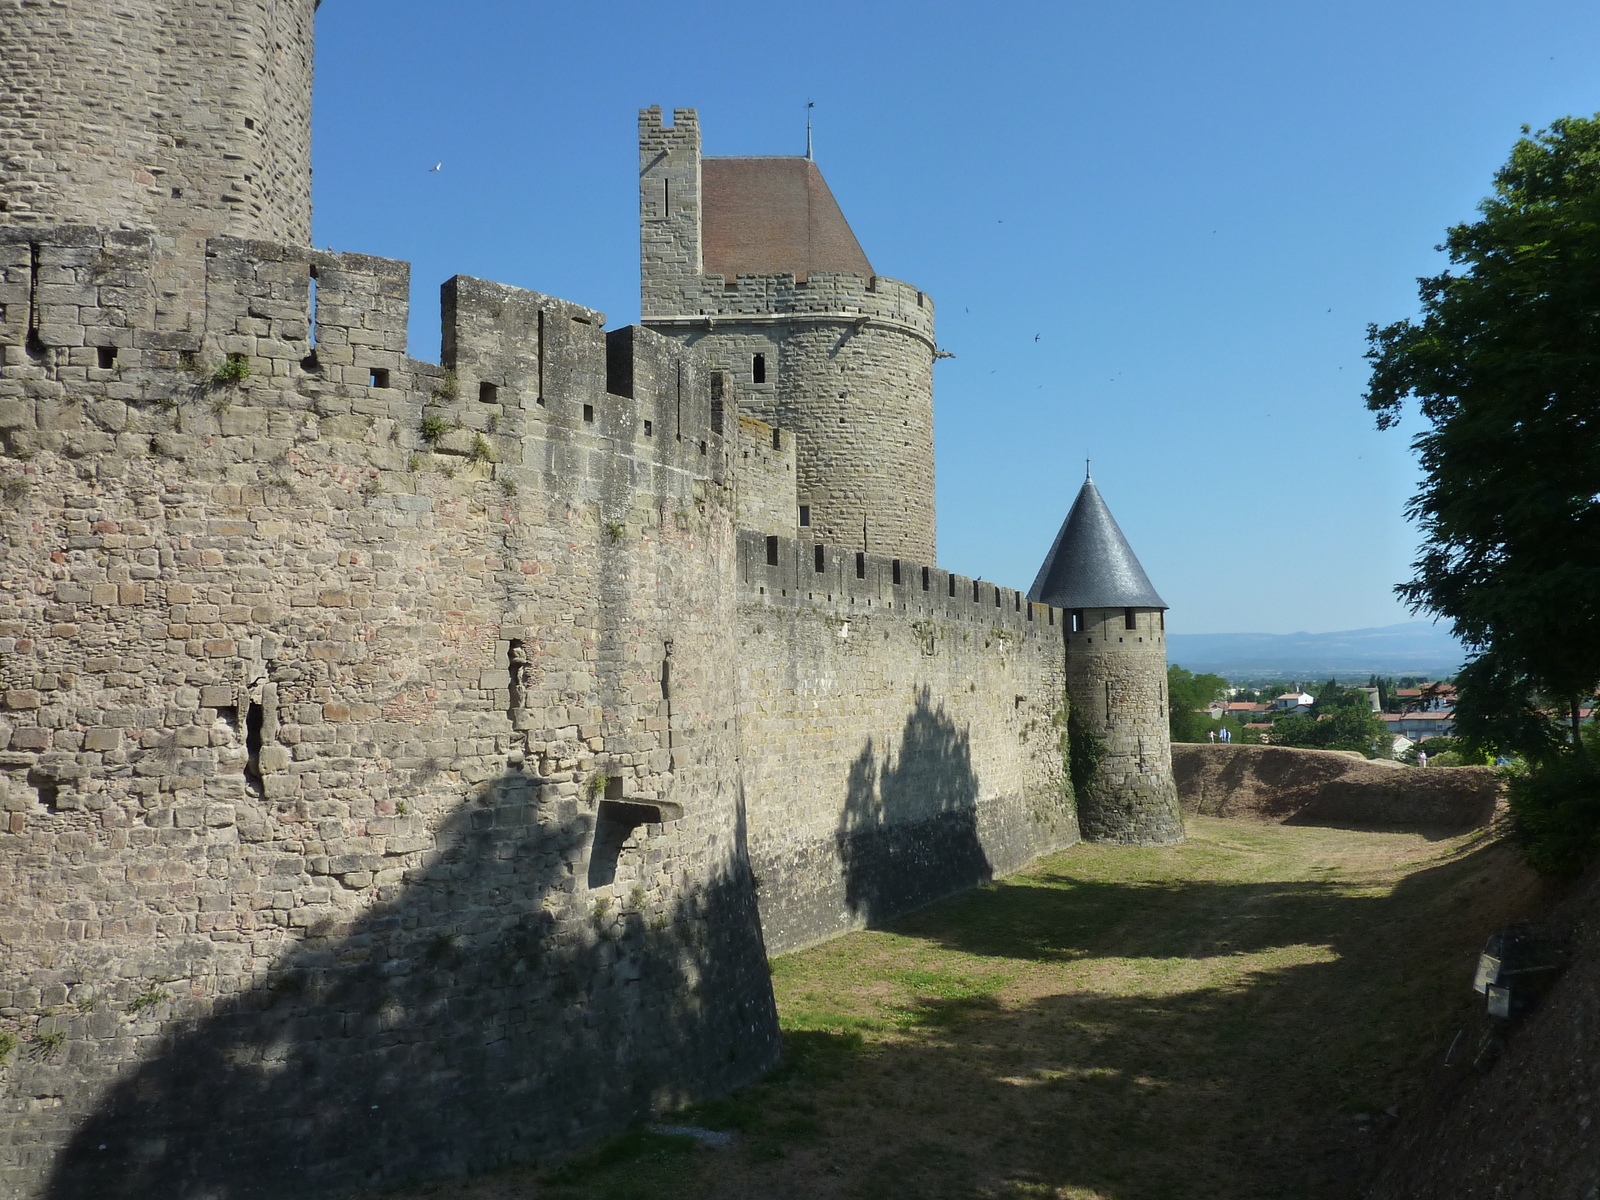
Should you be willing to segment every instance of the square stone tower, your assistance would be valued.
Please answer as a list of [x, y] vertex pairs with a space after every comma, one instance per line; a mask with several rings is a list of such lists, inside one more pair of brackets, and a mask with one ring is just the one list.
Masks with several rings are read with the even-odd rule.
[[696, 111], [679, 108], [668, 126], [659, 107], [641, 110], [639, 124], [642, 321], [647, 327], [704, 350], [738, 391], [742, 411], [796, 435], [798, 510], [793, 518], [799, 536], [860, 551], [933, 563], [936, 555], [931, 367], [935, 352], [932, 300], [913, 286], [876, 275], [814, 161], [798, 156], [704, 158]]

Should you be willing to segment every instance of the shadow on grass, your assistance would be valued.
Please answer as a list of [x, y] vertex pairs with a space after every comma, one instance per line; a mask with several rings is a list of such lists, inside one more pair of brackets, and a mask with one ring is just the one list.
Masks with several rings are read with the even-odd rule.
[[[1010, 958], [1025, 972], [1076, 961], [1072, 984], [1033, 986], [1032, 999], [1004, 1002], [995, 994], [939, 995], [935, 980], [911, 997], [902, 1021], [881, 1039], [822, 1029], [786, 1034], [790, 1064], [762, 1085], [696, 1112], [702, 1124], [746, 1130], [745, 1150], [723, 1159], [701, 1155], [696, 1195], [949, 1200], [1038, 1197], [1214, 1200], [1355, 1200], [1394, 1123], [1385, 1110], [1400, 1107], [1472, 1011], [1471, 966], [1480, 938], [1530, 902], [1529, 879], [1507, 846], [1486, 845], [1410, 876], [1387, 896], [1360, 895], [1335, 883], [1108, 883], [1056, 870], [947, 901], [895, 923], [893, 930], [962, 953], [948, 969], [952, 977], [971, 969], [967, 954]], [[880, 961], [895, 951], [879, 945], [873, 959], [885, 979], [914, 977]], [[1310, 954], [1273, 961], [1273, 950], [1295, 946], [1319, 948]], [[817, 1115], [802, 1137], [783, 1132], [807, 1111]], [[807, 986], [832, 987], [821, 959]], [[939, 970], [922, 949], [914, 978]]]
[[1110, 882], [1045, 871], [990, 890], [970, 893], [895, 922], [890, 928], [964, 953], [1041, 962], [1055, 962], [1110, 956], [1121, 958], [1200, 958], [1328, 939], [1346, 924], [1380, 908], [1387, 901], [1351, 894], [1351, 887], [1333, 882], [1259, 883], [1230, 884], [1205, 881]]

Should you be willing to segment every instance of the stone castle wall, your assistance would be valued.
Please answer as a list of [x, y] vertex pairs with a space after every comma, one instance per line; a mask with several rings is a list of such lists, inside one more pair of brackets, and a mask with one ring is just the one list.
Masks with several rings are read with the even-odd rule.
[[1018, 592], [908, 562], [743, 531], [739, 534], [741, 757], [763, 927], [770, 953], [792, 950], [886, 918], [1020, 867], [1039, 855], [1077, 840], [1077, 825], [1063, 778], [1064, 694], [1061, 611], [1030, 603]]
[[[619, 1128], [634, 1116], [752, 1079], [774, 1060], [777, 1032], [746, 856], [747, 822], [737, 787], [734, 501], [703, 360], [640, 328], [605, 335], [598, 312], [466, 278], [445, 289], [454, 374], [404, 356], [406, 264], [255, 243], [211, 242], [205, 329], [183, 337], [149, 329], [154, 239], [121, 233], [35, 227], [0, 232], [4, 300], [34, 294], [49, 346], [29, 347], [25, 322], [0, 331], [0, 481], [6, 513], [0, 571], [0, 890], [0, 1033], [5, 1034], [0, 1189], [14, 1196], [305, 1195], [537, 1156]], [[309, 336], [311, 269], [318, 274], [315, 351]], [[228, 381], [228, 354], [250, 374]]]
[[542, 1157], [760, 1076], [779, 1052], [766, 954], [877, 921], [1014, 867], [1077, 836], [1062, 780], [1063, 614], [933, 567], [931, 302], [908, 284], [852, 275], [701, 277], [698, 129], [691, 111], [659, 134], [663, 187], [641, 192], [647, 307], [663, 328], [605, 330], [601, 312], [466, 276], [443, 285], [443, 367], [408, 357], [409, 264], [309, 249], [311, 0], [73, 4], [21, 4], [0, 26], [8, 88], [0, 107], [0, 918], [0, 1191], [30, 1200], [182, 1195], [315, 1196]]
[[[906, 562], [791, 539], [793, 437], [740, 415], [733, 390], [700, 353], [639, 327], [603, 332], [603, 313], [464, 276], [443, 287], [445, 369], [407, 357], [407, 264], [267, 243], [211, 239], [200, 328], [157, 329], [160, 239], [133, 231], [32, 226], [0, 229], [0, 483], [6, 510], [0, 554], [0, 1007], [3, 1186], [21, 1197], [145, 1196], [173, 1189], [307, 1195], [542, 1156], [615, 1130], [632, 1118], [754, 1079], [778, 1052], [762, 920], [779, 950], [881, 919], [1013, 867], [1076, 836], [1061, 786], [1062, 614], [1011, 592]], [[784, 533], [735, 532], [746, 506]]]

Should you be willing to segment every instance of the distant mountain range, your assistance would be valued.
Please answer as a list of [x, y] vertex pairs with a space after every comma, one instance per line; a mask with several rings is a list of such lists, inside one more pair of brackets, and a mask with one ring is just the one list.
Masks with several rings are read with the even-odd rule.
[[1462, 647], [1444, 626], [1421, 620], [1381, 627], [1329, 633], [1255, 634], [1168, 634], [1168, 662], [1195, 672], [1210, 672], [1235, 680], [1248, 678], [1310, 681], [1317, 678], [1340, 677], [1342, 682], [1353, 682], [1356, 675], [1450, 675], [1460, 668], [1466, 657]]

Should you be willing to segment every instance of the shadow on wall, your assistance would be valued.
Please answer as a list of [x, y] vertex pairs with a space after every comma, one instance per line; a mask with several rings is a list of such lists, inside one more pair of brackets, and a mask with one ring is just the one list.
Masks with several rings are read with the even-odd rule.
[[317, 931], [276, 963], [265, 986], [218, 1001], [210, 1013], [170, 1035], [155, 1056], [110, 1089], [58, 1160], [46, 1195], [52, 1200], [201, 1196], [226, 1198], [306, 1196], [529, 1160], [620, 1128], [652, 1107], [697, 1098], [747, 1082], [771, 1065], [779, 1051], [775, 1011], [744, 848], [742, 810], [735, 859], [726, 875], [658, 907], [643, 897], [602, 909], [576, 885], [594, 822], [572, 800], [539, 803], [534, 781], [512, 773], [452, 814], [439, 832], [436, 860], [409, 873], [398, 893], [339, 930]]
[[978, 778], [972, 767], [969, 736], [946, 715], [944, 708], [931, 706], [929, 689], [923, 687], [903, 727], [897, 759], [885, 755], [881, 765], [871, 738], [851, 766], [846, 799], [836, 837], [845, 878], [847, 903], [853, 913], [871, 925], [993, 877], [977, 831]]

